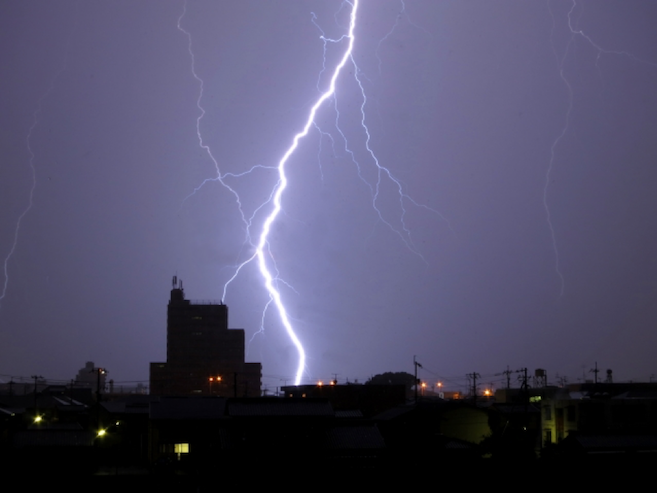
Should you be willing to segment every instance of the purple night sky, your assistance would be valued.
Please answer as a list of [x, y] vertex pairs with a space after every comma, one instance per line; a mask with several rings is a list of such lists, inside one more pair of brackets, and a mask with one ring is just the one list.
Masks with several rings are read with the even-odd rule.
[[[335, 96], [320, 108], [314, 126], [285, 166], [289, 182], [269, 238], [269, 250], [281, 280], [277, 285], [308, 356], [304, 383], [333, 378], [361, 382], [382, 371], [413, 371], [413, 356], [424, 365], [420, 377], [463, 391], [469, 372], [501, 387], [505, 368], [546, 368], [551, 384], [559, 374], [574, 383], [595, 366], [613, 369], [615, 380], [648, 380], [657, 370], [657, 221], [657, 2], [617, 0], [473, 1], [422, 0], [360, 0], [353, 56], [339, 77]], [[239, 263], [253, 255], [235, 196], [215, 180], [195, 189], [216, 175], [214, 156], [226, 183], [238, 193], [255, 242], [271, 204], [264, 205], [277, 182], [275, 167], [302, 127], [348, 43], [327, 43], [324, 72], [322, 32], [333, 40], [347, 34], [351, 4], [338, 1], [17, 1], [0, 3], [0, 268], [0, 381], [35, 375], [69, 381], [87, 360], [107, 368], [116, 383], [148, 381], [148, 364], [166, 358], [166, 308], [173, 274], [183, 280], [187, 299], [218, 300]], [[271, 389], [294, 380], [298, 354], [270, 305], [262, 333], [257, 335], [268, 296], [255, 263], [245, 266], [226, 292], [231, 327], [244, 329], [251, 342], [246, 359], [263, 363], [263, 386]], [[403, 188], [382, 173], [376, 200], [377, 167], [366, 145]], [[365, 92], [365, 120], [371, 139], [362, 125], [360, 81]]]

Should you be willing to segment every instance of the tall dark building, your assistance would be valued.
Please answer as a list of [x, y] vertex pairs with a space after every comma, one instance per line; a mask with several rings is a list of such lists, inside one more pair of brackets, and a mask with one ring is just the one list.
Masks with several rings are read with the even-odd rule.
[[154, 395], [216, 395], [230, 397], [259, 396], [261, 383], [261, 363], [245, 363], [245, 334], [243, 329], [228, 329], [228, 307], [220, 302], [196, 302], [185, 299], [181, 281], [174, 276], [167, 316], [167, 363], [150, 363], [150, 393]]

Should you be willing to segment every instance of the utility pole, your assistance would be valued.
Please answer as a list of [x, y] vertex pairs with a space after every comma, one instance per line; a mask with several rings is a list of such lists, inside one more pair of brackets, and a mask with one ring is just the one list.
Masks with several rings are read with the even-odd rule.
[[414, 361], [413, 359], [414, 365], [414, 369], [415, 389], [415, 403], [417, 403], [418, 399], [418, 388], [419, 382], [417, 376], [417, 371], [418, 367], [422, 368], [422, 365], [418, 362], [416, 361], [416, 357], [414, 354]]
[[525, 392], [526, 393], [528, 392], [527, 377], [527, 367], [517, 370], [517, 373], [521, 373], [523, 375], [520, 377], [521, 383], [521, 392]]
[[96, 428], [100, 434], [101, 430], [101, 419], [100, 415], [101, 411], [101, 407], [100, 403], [101, 401], [100, 382], [101, 376], [108, 372], [102, 368], [94, 368], [91, 373], [95, 372], [97, 376], [96, 401]]
[[93, 370], [92, 371], [92, 372], [96, 372], [97, 376], [97, 383], [96, 394], [97, 402], [100, 403], [101, 399], [101, 390], [100, 392], [101, 386], [100, 381], [101, 375], [104, 375], [108, 373], [105, 369], [101, 368], [97, 368]]
[[596, 384], [598, 383], [597, 376], [599, 371], [597, 367], [597, 362], [596, 360], [594, 369], [590, 369], [589, 371], [593, 373], [594, 373], [594, 383]]
[[476, 406], [476, 388], [477, 390], [476, 382], [477, 378], [481, 376], [476, 372], [474, 372], [470, 374], [465, 375], [469, 378], [467, 379], [472, 379], [473, 383], [472, 388], [473, 402]]
[[35, 418], [39, 417], [38, 416], [37, 397], [37, 380], [41, 378], [42, 380], [42, 376], [33, 375], [30, 377], [34, 379], [34, 400]]
[[510, 389], [510, 376], [513, 372], [509, 370], [509, 366], [507, 364], [507, 368], [506, 371], [502, 372], [505, 376], [506, 375], [507, 384], [506, 388], [509, 389]]
[[524, 403], [525, 407], [525, 415], [527, 415], [528, 410], [529, 396], [527, 380], [527, 367], [518, 370], [517, 372], [522, 374], [521, 380], [521, 384], [520, 395]]

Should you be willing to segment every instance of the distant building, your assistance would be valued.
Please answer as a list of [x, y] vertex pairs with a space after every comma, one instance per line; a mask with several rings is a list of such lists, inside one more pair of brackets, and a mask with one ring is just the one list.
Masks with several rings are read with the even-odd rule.
[[657, 454], [657, 383], [612, 383], [609, 372], [607, 381], [598, 383], [590, 382], [566, 385], [561, 387], [547, 385], [539, 388], [517, 389], [502, 389], [497, 391], [495, 408], [506, 416], [502, 423], [505, 429], [511, 429], [514, 421], [523, 428], [537, 432], [536, 451], [559, 445], [562, 453], [595, 454], [601, 455], [633, 452]]
[[[543, 446], [560, 442], [571, 435], [584, 436], [617, 435], [649, 435], [653, 437], [652, 447], [657, 441], [657, 385], [652, 383], [586, 383], [582, 384], [571, 384], [542, 396], [540, 403], [542, 411], [541, 420], [543, 433]], [[601, 447], [600, 442], [596, 446]]]
[[167, 326], [167, 361], [150, 363], [150, 394], [155, 395], [215, 395], [227, 397], [252, 397], [260, 395], [261, 379], [261, 363], [245, 363], [245, 335], [243, 329], [228, 329], [228, 307], [222, 303], [196, 302], [185, 299], [181, 281], [174, 277], [168, 309]]
[[79, 387], [91, 388], [95, 392], [101, 391], [105, 389], [107, 371], [102, 368], [96, 368], [94, 362], [86, 362], [85, 367], [79, 370], [75, 380], [75, 385]]

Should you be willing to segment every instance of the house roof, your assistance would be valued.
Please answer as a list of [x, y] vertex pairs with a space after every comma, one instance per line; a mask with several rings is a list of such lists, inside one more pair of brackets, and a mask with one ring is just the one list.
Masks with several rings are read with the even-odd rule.
[[225, 417], [226, 402], [226, 398], [214, 397], [163, 397], [150, 403], [150, 418], [153, 420], [173, 420], [196, 419], [219, 419]]
[[287, 398], [283, 399], [275, 398], [262, 398], [258, 399], [246, 399], [230, 400], [228, 404], [228, 415], [235, 417], [258, 416], [262, 417], [266, 416], [273, 417], [299, 417], [308, 416], [316, 417], [320, 416], [329, 417], [334, 417], [335, 413], [329, 401], [325, 399]]

